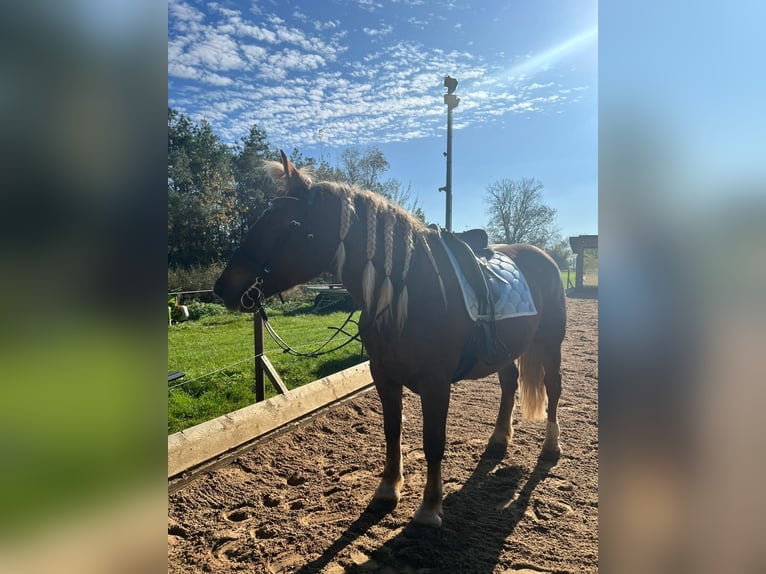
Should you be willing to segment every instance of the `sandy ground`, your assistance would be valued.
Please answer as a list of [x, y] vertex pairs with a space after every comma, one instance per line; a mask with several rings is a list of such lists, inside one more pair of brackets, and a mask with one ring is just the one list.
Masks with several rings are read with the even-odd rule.
[[457, 383], [453, 388], [447, 432], [447, 448], [443, 464], [444, 488], [444, 524], [441, 532], [407, 526], [422, 497], [426, 465], [422, 447], [419, 397], [405, 390], [403, 445], [405, 484], [400, 505], [390, 514], [379, 514], [367, 509], [383, 466], [384, 443], [381, 408], [375, 391], [368, 392], [238, 457], [232, 464], [206, 474], [169, 496], [168, 541], [168, 572], [179, 573], [377, 572], [514, 573], [581, 573], [598, 571], [598, 429], [597, 406], [598, 323], [597, 300], [569, 298], [569, 329], [563, 348], [563, 390], [559, 412], [563, 455], [555, 464], [537, 460], [544, 436], [544, 422], [515, 421], [515, 439], [502, 459], [482, 456], [497, 413], [500, 391], [496, 377]]

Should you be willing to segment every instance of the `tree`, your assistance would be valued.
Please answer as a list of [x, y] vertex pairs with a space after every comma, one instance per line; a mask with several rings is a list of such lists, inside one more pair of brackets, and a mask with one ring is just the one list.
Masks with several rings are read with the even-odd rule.
[[391, 201], [402, 207], [408, 211], [422, 222], [425, 223], [425, 214], [420, 206], [417, 198], [412, 198], [411, 182], [406, 188], [397, 180], [392, 178], [386, 181], [391, 183], [383, 194]]
[[572, 260], [573, 254], [569, 243], [570, 242], [558, 236], [551, 241], [549, 245], [545, 246], [548, 253], [554, 260], [561, 270], [566, 270], [572, 267]]
[[232, 232], [235, 222], [235, 206], [234, 183], [230, 150], [213, 131], [209, 123], [203, 120], [198, 125], [174, 110], [168, 109], [168, 262], [172, 265], [184, 265], [207, 264], [221, 259], [230, 249]]
[[519, 180], [502, 179], [488, 186], [485, 198], [490, 219], [487, 228], [493, 241], [507, 243], [528, 243], [545, 248], [557, 234], [554, 224], [556, 210], [543, 202], [542, 194], [543, 184], [535, 179], [526, 178]]
[[357, 148], [345, 148], [341, 154], [341, 167], [335, 170], [334, 175], [339, 176], [336, 180], [361, 187], [379, 194], [409, 211], [421, 221], [425, 221], [425, 215], [418, 203], [417, 198], [413, 199], [410, 184], [405, 189], [400, 181], [394, 178], [383, 178], [384, 173], [388, 171], [390, 164], [381, 150], [376, 146], [370, 146], [362, 151]]
[[261, 214], [267, 207], [269, 202], [277, 193], [278, 187], [263, 169], [263, 161], [270, 159], [279, 159], [279, 153], [269, 145], [265, 131], [253, 125], [250, 129], [247, 137], [241, 138], [241, 143], [235, 148], [236, 154], [233, 159], [233, 163], [237, 203], [236, 228], [232, 241], [234, 245], [241, 243], [246, 233]]

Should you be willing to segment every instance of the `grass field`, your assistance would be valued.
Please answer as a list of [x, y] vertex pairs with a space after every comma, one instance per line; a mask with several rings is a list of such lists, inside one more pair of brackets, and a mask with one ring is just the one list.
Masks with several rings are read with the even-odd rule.
[[[254, 367], [253, 315], [226, 313], [170, 326], [168, 332], [168, 370], [183, 371], [187, 376], [169, 384], [168, 409], [168, 433], [172, 433], [256, 402], [253, 391]], [[356, 341], [341, 349], [318, 358], [293, 357], [282, 352], [266, 333], [264, 339], [265, 352], [288, 388], [292, 389], [366, 360], [360, 353], [362, 344]], [[334, 333], [329, 327], [340, 327], [348, 316], [347, 312], [316, 314], [311, 312], [312, 303], [302, 303], [287, 309], [269, 310], [270, 323], [284, 340], [302, 352], [314, 351]], [[341, 333], [327, 348], [333, 347], [348, 339]], [[272, 396], [276, 393], [266, 378], [266, 397]], [[350, 323], [346, 330], [355, 334], [356, 326]]]

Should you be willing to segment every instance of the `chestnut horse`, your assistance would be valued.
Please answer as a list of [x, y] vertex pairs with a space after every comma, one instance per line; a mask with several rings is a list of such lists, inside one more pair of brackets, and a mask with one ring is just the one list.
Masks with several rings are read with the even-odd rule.
[[504, 453], [513, 433], [511, 417], [518, 384], [524, 417], [540, 420], [544, 415], [547, 394], [547, 425], [541, 456], [555, 458], [560, 453], [557, 407], [561, 391], [560, 353], [566, 322], [564, 289], [557, 264], [541, 250], [525, 244], [491, 246], [510, 257], [525, 276], [536, 308], [537, 314], [496, 321], [494, 332], [502, 352], [491, 361], [475, 356], [466, 369], [464, 352], [477, 327], [468, 314], [456, 276], [435, 230], [428, 228], [404, 210], [372, 192], [337, 183], [313, 183], [309, 175], [296, 169], [282, 152], [282, 162], [268, 162], [272, 177], [284, 179], [286, 190], [257, 221], [215, 284], [215, 291], [231, 310], [252, 312], [260, 307], [262, 299], [308, 281], [324, 271], [334, 271], [362, 311], [358, 331], [369, 357], [370, 370], [383, 407], [386, 458], [381, 480], [373, 499], [391, 508], [398, 503], [403, 482], [401, 446], [402, 394], [404, 385], [421, 397], [423, 424], [423, 446], [427, 464], [427, 479], [422, 502], [414, 517], [415, 522], [440, 528], [442, 521], [442, 480], [441, 471], [451, 386], [458, 378], [475, 379], [497, 372], [502, 390], [499, 413], [487, 448]]

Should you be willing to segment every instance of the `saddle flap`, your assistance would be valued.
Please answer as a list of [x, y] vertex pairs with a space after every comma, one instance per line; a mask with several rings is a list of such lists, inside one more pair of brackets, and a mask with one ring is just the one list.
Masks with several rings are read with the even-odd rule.
[[[473, 250], [470, 245], [465, 242], [456, 234], [442, 230], [441, 235], [443, 243], [449, 252], [456, 261], [466, 281], [474, 292], [478, 300], [479, 314], [483, 315], [487, 313], [488, 307], [491, 302], [491, 295], [483, 272]], [[483, 231], [481, 230], [471, 230], [474, 231]]]

